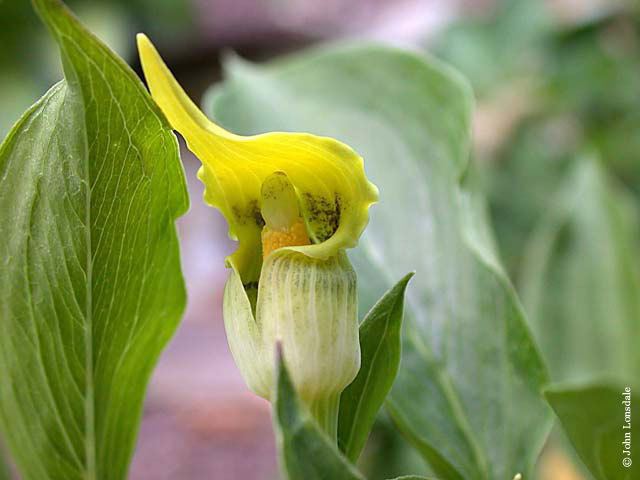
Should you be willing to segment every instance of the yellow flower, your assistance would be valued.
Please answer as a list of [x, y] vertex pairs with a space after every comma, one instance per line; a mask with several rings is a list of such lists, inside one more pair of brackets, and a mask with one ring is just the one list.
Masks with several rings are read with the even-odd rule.
[[238, 249], [226, 260], [232, 272], [225, 289], [224, 307], [225, 325], [232, 353], [249, 386], [260, 396], [271, 398], [275, 341], [282, 341], [284, 357], [296, 388], [323, 426], [332, 434], [334, 420], [320, 411], [337, 402], [341, 392], [354, 378], [359, 368], [359, 354], [355, 276], [344, 250], [355, 246], [368, 221], [368, 207], [377, 200], [377, 188], [366, 179], [362, 158], [348, 146], [334, 139], [303, 133], [275, 132], [252, 136], [239, 136], [225, 130], [208, 119], [186, 95], [146, 36], [138, 35], [138, 45], [143, 69], [152, 96], [171, 124], [185, 139], [189, 148], [203, 163], [198, 175], [205, 187], [204, 201], [222, 212], [228, 222], [230, 237], [239, 241]]

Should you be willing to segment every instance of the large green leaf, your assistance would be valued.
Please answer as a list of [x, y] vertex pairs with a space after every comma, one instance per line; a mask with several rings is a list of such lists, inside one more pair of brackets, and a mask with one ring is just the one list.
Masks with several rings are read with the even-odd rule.
[[[632, 463], [636, 458], [632, 455], [634, 444], [634, 433], [640, 429], [640, 422], [634, 410], [635, 390], [630, 385], [607, 383], [588, 384], [580, 386], [556, 385], [547, 390], [545, 394], [580, 457], [597, 480], [631, 480], [639, 478], [640, 465]], [[628, 389], [630, 401], [625, 397], [626, 389]]]
[[495, 257], [481, 201], [463, 191], [458, 181], [467, 169], [472, 100], [468, 86], [453, 72], [436, 62], [416, 54], [385, 47], [355, 46], [306, 53], [259, 69], [234, 60], [227, 67], [228, 82], [206, 100], [208, 109], [221, 123], [235, 132], [248, 134], [273, 130], [303, 130], [336, 137], [348, 143], [363, 155], [368, 175], [381, 190], [380, 203], [372, 208], [370, 225], [352, 257], [359, 273], [362, 304], [371, 305], [404, 271], [417, 270], [415, 281], [407, 296], [409, 340], [405, 346], [400, 371], [388, 403], [402, 430], [430, 463], [437, 476], [449, 479], [513, 478], [517, 472], [528, 473], [548, 432], [551, 417], [539, 391], [547, 380], [546, 370], [531, 339], [519, 301]]
[[188, 199], [174, 135], [133, 72], [76, 21], [58, 0], [36, 0], [35, 6], [60, 47], [66, 79], [56, 85], [22, 117], [0, 148], [0, 234], [1, 282], [0, 303], [0, 428], [24, 479], [124, 479], [137, 433], [146, 385], [158, 355], [175, 330], [186, 302], [174, 221], [187, 208]]
[[555, 380], [562, 381], [589, 380], [595, 376], [624, 374], [632, 379], [640, 376], [640, 351], [637, 338], [640, 333], [640, 289], [638, 234], [638, 212], [632, 200], [609, 179], [597, 161], [590, 157], [579, 160], [556, 198], [555, 207], [546, 215], [531, 242], [526, 259], [522, 284], [523, 296], [535, 332]]
[[284, 476], [289, 480], [363, 480], [363, 478], [319, 428], [310, 415], [300, 403], [283, 360], [281, 348], [278, 348], [277, 364], [277, 383], [276, 396], [274, 404], [274, 426], [277, 437], [281, 468]]
[[401, 354], [401, 330], [404, 308], [404, 296], [407, 285], [414, 273], [410, 273], [404, 277], [377, 302], [364, 319], [359, 329], [359, 336], [361, 351], [361, 367], [355, 379], [341, 395], [340, 402], [338, 436], [338, 443], [341, 449], [351, 461], [356, 461], [364, 447], [378, 412], [385, 400], [397, 375]]

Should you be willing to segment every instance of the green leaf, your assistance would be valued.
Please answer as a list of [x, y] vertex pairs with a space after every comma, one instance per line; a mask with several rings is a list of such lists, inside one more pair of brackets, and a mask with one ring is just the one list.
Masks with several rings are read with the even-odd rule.
[[535, 233], [528, 248], [522, 282], [523, 297], [534, 329], [555, 381], [584, 381], [601, 375], [620, 375], [622, 366], [630, 379], [640, 376], [640, 350], [636, 347], [640, 331], [640, 284], [638, 238], [638, 211], [629, 194], [611, 181], [595, 158], [585, 157], [577, 162], [555, 199], [554, 208], [550, 209]]
[[362, 45], [313, 51], [258, 68], [235, 60], [227, 65], [227, 82], [205, 100], [210, 111], [226, 127], [238, 133], [250, 134], [274, 130], [297, 130], [335, 137], [354, 147], [364, 158], [368, 177], [380, 188], [380, 203], [372, 207], [370, 224], [352, 257], [359, 275], [361, 305], [371, 305], [403, 272], [417, 270], [412, 289], [407, 294], [406, 338], [400, 370], [387, 404], [404, 433], [430, 463], [436, 475], [449, 479], [477, 479], [512, 478], [520, 471], [526, 479], [550, 428], [551, 415], [540, 392], [547, 381], [547, 372], [529, 332], [519, 300], [496, 259], [481, 200], [459, 181], [467, 169], [472, 98], [467, 84], [450, 69], [429, 58], [388, 47]]
[[429, 480], [427, 477], [411, 475], [407, 476], [396, 477], [395, 479], [392, 480]]
[[37, 0], [34, 5], [60, 47], [66, 79], [56, 85], [23, 116], [0, 147], [0, 227], [2, 268], [0, 272], [0, 427], [23, 479], [124, 479], [136, 439], [147, 381], [161, 351], [176, 328], [185, 305], [185, 289], [181, 274], [175, 219], [186, 211], [188, 200], [175, 137], [133, 71], [79, 24], [58, 0]]
[[372, 480], [381, 480], [406, 475], [421, 475], [429, 477], [433, 473], [418, 451], [411, 446], [403, 435], [396, 427], [387, 409], [380, 409], [366, 445], [358, 460], [357, 464], [365, 476]]
[[[632, 463], [627, 467], [622, 463], [637, 460], [630, 455], [633, 451], [632, 433], [640, 430], [639, 416], [633, 411], [635, 390], [629, 385], [621, 385], [608, 382], [578, 386], [554, 385], [545, 392], [546, 397], [559, 419], [565, 431], [580, 457], [597, 480], [630, 480], [638, 478], [640, 471], [640, 464]], [[625, 388], [629, 388], [631, 403], [625, 404]], [[625, 418], [625, 407], [629, 407], [630, 417]], [[624, 443], [628, 437], [630, 447], [628, 451]]]
[[404, 309], [404, 296], [407, 285], [414, 273], [409, 273], [382, 297], [368, 313], [360, 326], [361, 367], [356, 378], [341, 395], [338, 428], [338, 444], [340, 448], [351, 461], [355, 462], [364, 447], [378, 412], [390, 390], [398, 370], [401, 354], [401, 328]]
[[281, 468], [284, 476], [289, 480], [313, 480], [320, 479], [343, 480], [364, 480], [362, 476], [357, 471], [340, 453], [325, 434], [321, 431], [300, 402], [295, 391], [283, 360], [281, 348], [279, 348], [277, 362], [277, 384], [276, 397], [274, 403], [274, 428], [276, 432]]
[[429, 480], [427, 477], [411, 475], [407, 476], [396, 477], [395, 479], [392, 480]]
[[0, 480], [10, 480], [11, 478], [9, 467], [5, 459], [5, 455], [4, 451], [0, 448]]

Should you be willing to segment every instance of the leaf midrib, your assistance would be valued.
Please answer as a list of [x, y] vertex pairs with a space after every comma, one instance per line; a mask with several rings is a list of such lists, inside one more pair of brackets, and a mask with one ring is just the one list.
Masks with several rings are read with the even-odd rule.
[[[67, 446], [80, 466], [82, 462], [78, 456], [72, 445], [69, 435], [61, 421], [61, 414], [53, 395], [51, 385], [47, 376], [39, 338], [36, 335], [36, 350], [41, 353], [38, 357], [38, 363], [44, 377], [47, 382], [48, 391], [51, 396], [50, 398], [56, 414], [56, 418]], [[58, 92], [62, 92], [64, 97], [60, 105], [64, 104], [69, 93], [68, 87], [65, 81], [61, 81], [52, 87], [33, 108], [29, 115], [39, 113], [47, 108], [52, 99]], [[38, 176], [34, 188], [34, 195], [30, 206], [29, 221], [29, 231], [32, 231], [34, 213], [40, 196], [42, 176]], [[27, 260], [32, 256], [29, 252], [31, 248], [31, 237], [30, 235], [26, 246], [25, 276], [28, 280], [29, 285], [33, 284], [31, 269], [31, 263]], [[35, 320], [36, 315], [34, 311], [30, 287], [27, 291], [29, 298], [29, 310], [31, 318]], [[63, 108], [59, 107], [57, 113], [55, 123], [57, 124]], [[45, 151], [51, 146], [51, 140], [53, 133], [50, 134]], [[29, 118], [29, 127], [34, 118]]]
[[[86, 430], [85, 445], [87, 479], [92, 480], [96, 478], [95, 411], [95, 400], [93, 362], [93, 314], [92, 307], [93, 266], [91, 221], [92, 187], [90, 180], [88, 138], [85, 121], [83, 130], [85, 169], [86, 174], [85, 219], [86, 265], [86, 296], [85, 300], [86, 310], [85, 346], [86, 391], [85, 400], [85, 426]], [[86, 114], [84, 99], [80, 93], [84, 114]]]
[[[92, 238], [91, 225], [92, 186], [90, 172], [89, 140], [87, 131], [85, 99], [81, 88], [75, 87], [67, 82], [65, 69], [65, 83], [69, 91], [73, 91], [80, 100], [82, 109], [82, 146], [85, 174], [84, 180], [85, 184], [85, 237], [86, 261], [85, 318], [84, 340], [85, 352], [85, 400], [84, 404], [85, 416], [85, 433], [84, 437], [86, 480], [97, 480], [95, 410], [95, 401], [93, 349], [93, 303], [92, 298], [93, 272]], [[65, 36], [53, 19], [50, 17], [46, 23], [53, 31], [56, 38], [61, 39]], [[63, 57], [70, 58], [63, 42], [57, 41]], [[66, 63], [73, 72], [78, 82], [79, 76], [72, 62]], [[44, 16], [48, 16], [48, 12], [43, 11]]]

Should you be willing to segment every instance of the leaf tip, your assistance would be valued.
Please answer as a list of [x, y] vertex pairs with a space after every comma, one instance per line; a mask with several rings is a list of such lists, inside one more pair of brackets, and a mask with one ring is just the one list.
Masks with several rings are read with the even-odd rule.
[[288, 372], [285, 364], [282, 340], [277, 339], [275, 345], [274, 351], [275, 359], [275, 376], [274, 381], [276, 386], [274, 392], [277, 398], [282, 390], [288, 390], [289, 388], [288, 381], [289, 383]]
[[396, 284], [394, 288], [397, 292], [398, 290], [403, 294], [410, 281], [416, 273], [415, 269], [414, 271], [409, 272], [402, 277]]
[[275, 351], [276, 365], [278, 368], [279, 371], [283, 363], [283, 349], [282, 340], [278, 339], [276, 342], [275, 347]]
[[416, 271], [414, 270], [409, 272], [399, 281], [406, 284], [407, 283], [413, 278], [416, 273]]

